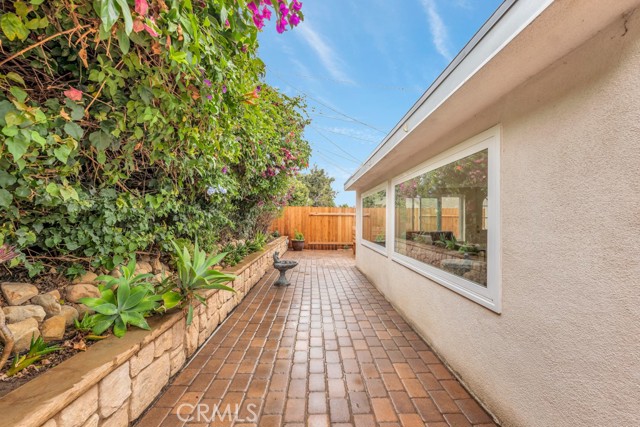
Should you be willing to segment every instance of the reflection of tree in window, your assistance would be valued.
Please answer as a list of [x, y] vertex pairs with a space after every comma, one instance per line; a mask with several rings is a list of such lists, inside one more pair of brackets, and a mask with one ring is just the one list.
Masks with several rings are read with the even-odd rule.
[[362, 226], [362, 238], [382, 246], [386, 246], [386, 191], [382, 190], [367, 196], [363, 197], [362, 202], [363, 209]]
[[[396, 238], [423, 244], [439, 245], [438, 240], [448, 241], [445, 246], [464, 253], [460, 255], [452, 251], [447, 255], [452, 258], [476, 259], [486, 253], [487, 238], [488, 174], [488, 149], [460, 159], [396, 185], [396, 198], [395, 202], [396, 214]], [[438, 266], [457, 264], [454, 262], [444, 262], [439, 259], [430, 264]], [[410, 251], [400, 244], [398, 252]], [[475, 282], [482, 282], [481, 278], [475, 277]]]

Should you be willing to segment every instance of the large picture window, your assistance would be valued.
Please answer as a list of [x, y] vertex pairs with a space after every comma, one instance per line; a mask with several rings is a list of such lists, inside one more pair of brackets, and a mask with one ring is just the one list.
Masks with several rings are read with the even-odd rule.
[[373, 243], [381, 248], [386, 247], [386, 195], [386, 190], [382, 189], [362, 196], [362, 239]]
[[470, 281], [483, 287], [487, 287], [487, 214], [488, 206], [486, 202], [488, 195], [488, 148], [421, 174], [415, 177], [399, 183], [395, 187], [395, 207], [396, 211], [395, 234], [395, 248], [396, 252]]

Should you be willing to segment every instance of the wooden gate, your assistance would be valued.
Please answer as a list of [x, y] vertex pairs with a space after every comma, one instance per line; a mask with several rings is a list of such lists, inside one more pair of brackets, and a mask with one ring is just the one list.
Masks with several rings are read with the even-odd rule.
[[270, 227], [270, 231], [278, 230], [281, 235], [286, 235], [293, 240], [295, 230], [303, 233], [305, 237], [305, 247], [316, 249], [335, 249], [353, 246], [353, 240], [352, 236], [356, 218], [355, 208], [304, 207], [285, 207], [281, 216], [274, 220]]

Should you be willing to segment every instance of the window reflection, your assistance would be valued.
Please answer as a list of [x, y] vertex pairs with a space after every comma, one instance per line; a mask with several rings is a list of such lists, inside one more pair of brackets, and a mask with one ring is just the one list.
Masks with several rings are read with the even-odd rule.
[[362, 239], [378, 244], [384, 248], [386, 245], [386, 191], [383, 190], [364, 197], [362, 203], [363, 207], [362, 228]]
[[396, 212], [395, 235], [395, 250], [399, 253], [471, 281], [486, 287], [487, 281], [488, 178], [488, 150], [481, 151], [403, 182], [395, 186], [395, 208]]

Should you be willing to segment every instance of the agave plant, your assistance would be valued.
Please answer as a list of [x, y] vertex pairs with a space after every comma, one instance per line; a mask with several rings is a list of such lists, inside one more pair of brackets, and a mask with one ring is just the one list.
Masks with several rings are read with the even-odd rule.
[[159, 307], [159, 301], [163, 299], [163, 295], [156, 295], [152, 293], [150, 287], [143, 285], [131, 287], [127, 281], [121, 281], [115, 292], [111, 289], [101, 286], [101, 298], [83, 298], [79, 300], [97, 313], [91, 316], [92, 330], [96, 335], [100, 335], [113, 326], [114, 336], [121, 337], [126, 333], [127, 325], [133, 325], [146, 330], [150, 328], [144, 316]]
[[217, 264], [226, 256], [226, 253], [221, 253], [217, 255], [208, 257], [206, 253], [200, 249], [196, 240], [192, 256], [186, 246], [180, 247], [174, 242], [172, 242], [177, 254], [178, 286], [180, 296], [183, 302], [188, 305], [187, 318], [187, 325], [190, 325], [193, 319], [193, 309], [194, 299], [206, 305], [206, 299], [197, 292], [204, 290], [217, 289], [235, 292], [234, 289], [224, 285], [234, 280], [235, 276], [223, 273], [212, 268]]
[[128, 265], [124, 265], [120, 267], [121, 277], [117, 278], [109, 275], [100, 276], [96, 279], [104, 283], [103, 287], [106, 289], [117, 288], [122, 284], [126, 284], [131, 288], [138, 286], [152, 287], [148, 280], [150, 278], [154, 276], [151, 274], [141, 274], [137, 275], [135, 274], [136, 264], [135, 258], [132, 258]]

